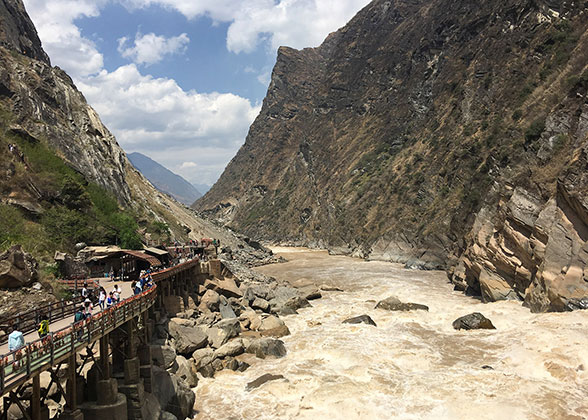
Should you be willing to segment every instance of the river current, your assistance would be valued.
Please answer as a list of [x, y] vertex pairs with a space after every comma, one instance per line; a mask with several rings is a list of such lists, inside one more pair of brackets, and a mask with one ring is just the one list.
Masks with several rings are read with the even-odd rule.
[[[396, 264], [366, 261], [297, 248], [275, 248], [290, 262], [262, 267], [258, 271], [297, 284], [309, 283], [337, 287], [344, 291], [325, 291], [321, 299], [312, 301], [312, 307], [299, 310], [299, 314], [282, 317], [292, 334], [282, 338], [288, 351], [285, 357], [278, 359], [255, 359], [247, 371], [240, 373], [225, 370], [217, 373], [215, 379], [201, 379], [196, 391], [197, 419], [505, 419], [588, 419], [588, 311], [533, 314], [519, 302], [507, 301], [486, 304], [454, 291], [444, 272], [407, 270]], [[451, 327], [454, 319], [475, 311], [481, 312], [493, 322], [497, 330], [457, 331]], [[376, 302], [389, 296], [395, 296], [404, 301], [429, 305], [429, 311], [393, 312], [374, 308]], [[246, 391], [246, 384], [266, 373], [282, 374], [286, 379], [269, 382], [254, 390]], [[378, 326], [341, 324], [344, 319], [367, 313]]]

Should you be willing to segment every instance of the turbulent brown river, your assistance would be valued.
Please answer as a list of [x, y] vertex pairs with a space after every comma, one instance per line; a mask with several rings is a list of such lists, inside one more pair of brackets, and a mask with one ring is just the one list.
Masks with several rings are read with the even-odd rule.
[[[281, 359], [258, 359], [244, 374], [223, 370], [213, 379], [202, 379], [196, 389], [197, 419], [494, 419], [588, 419], [588, 312], [532, 314], [518, 302], [509, 301], [485, 304], [452, 290], [445, 273], [407, 270], [396, 264], [364, 261], [346, 257], [330, 256], [325, 252], [291, 248], [274, 249], [290, 262], [262, 267], [258, 271], [294, 283], [307, 282], [341, 288], [342, 292], [322, 292], [322, 299], [312, 301], [312, 308], [299, 309], [299, 315], [282, 316], [292, 334], [282, 338], [289, 354]], [[451, 324], [457, 317], [479, 311], [492, 320], [498, 330], [455, 331]], [[430, 311], [392, 312], [374, 308], [376, 302], [392, 295], [404, 301], [429, 305]], [[246, 391], [246, 384], [266, 373], [282, 374], [286, 379], [269, 382], [251, 391]], [[378, 326], [341, 324], [344, 319], [367, 313]]]

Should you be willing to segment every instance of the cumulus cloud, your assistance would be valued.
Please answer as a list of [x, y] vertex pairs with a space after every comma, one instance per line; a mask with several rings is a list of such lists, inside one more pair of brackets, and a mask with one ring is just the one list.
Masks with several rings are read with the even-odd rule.
[[129, 46], [129, 39], [125, 37], [118, 39], [118, 50], [124, 58], [130, 58], [134, 63], [150, 65], [161, 61], [166, 55], [179, 54], [184, 53], [190, 40], [186, 33], [173, 37], [168, 38], [151, 33], [143, 35], [137, 32], [133, 46]]
[[45, 0], [25, 0], [26, 8], [34, 23], [40, 36], [44, 48], [49, 55], [53, 63], [65, 69], [74, 79], [96, 73], [103, 68], [103, 56], [97, 49], [93, 42], [82, 36], [78, 27], [74, 24], [74, 20], [83, 16], [94, 17], [100, 15], [100, 9], [108, 0], [53, 0], [49, 2]]
[[198, 165], [194, 162], [184, 162], [179, 166], [179, 170], [190, 169], [196, 168]]
[[200, 16], [207, 16], [217, 22], [231, 22], [227, 35], [226, 44], [229, 51], [237, 53], [242, 52], [252, 52], [262, 43], [267, 41], [272, 52], [282, 45], [300, 49], [305, 47], [318, 46], [330, 32], [334, 31], [346, 24], [360, 9], [368, 4], [371, 0], [282, 0], [278, 2], [273, 0], [127, 0], [123, 2], [128, 7], [147, 7], [155, 4], [179, 11], [190, 19]]
[[190, 163], [197, 164], [200, 170], [209, 173], [208, 178], [201, 181], [211, 183], [220, 175], [219, 162], [207, 161], [197, 149], [218, 149], [225, 160], [224, 165], [235, 154], [245, 138], [249, 127], [261, 108], [251, 104], [249, 100], [230, 93], [200, 93], [193, 91], [184, 91], [174, 80], [165, 78], [155, 78], [141, 73], [135, 64], [129, 64], [111, 72], [104, 70], [77, 83], [86, 97], [114, 133], [123, 148], [142, 152], [157, 160], [163, 149], [174, 151], [175, 157], [172, 167], [189, 156], [193, 162], [186, 162], [181, 166], [184, 171], [188, 169]]

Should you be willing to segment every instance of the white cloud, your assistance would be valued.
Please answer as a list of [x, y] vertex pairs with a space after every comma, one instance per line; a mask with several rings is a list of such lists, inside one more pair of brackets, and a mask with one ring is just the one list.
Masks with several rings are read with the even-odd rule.
[[[183, 91], [174, 80], [143, 75], [133, 63], [111, 72], [104, 71], [78, 82], [79, 87], [107, 125], [116, 135], [119, 142], [126, 150], [135, 150], [146, 154], [159, 161], [158, 155], [172, 151], [175, 159], [171, 167], [177, 167], [179, 162], [185, 162], [187, 157], [198, 166], [198, 170], [209, 174], [201, 182], [212, 183], [219, 176], [224, 166], [236, 152], [245, 139], [249, 127], [259, 111], [261, 107], [252, 105], [249, 100], [230, 93], [223, 94], [215, 92], [204, 94], [193, 91]], [[210, 161], [199, 152], [200, 149], [219, 149], [219, 153], [223, 156], [224, 162]], [[182, 168], [184, 173], [190, 167], [184, 164]]]
[[228, 30], [226, 44], [230, 52], [253, 52], [263, 41], [268, 41], [272, 52], [282, 45], [299, 48], [318, 46], [328, 34], [345, 25], [360, 9], [368, 4], [371, 0], [282, 0], [278, 2], [271, 0], [126, 0], [122, 2], [129, 7], [146, 7], [156, 4], [176, 10], [190, 19], [200, 16], [208, 16], [215, 21], [231, 23]]
[[194, 162], [184, 162], [180, 165], [179, 170], [192, 169], [197, 167], [198, 165]]
[[168, 38], [151, 33], [143, 35], [137, 32], [133, 46], [128, 46], [129, 42], [128, 38], [124, 37], [119, 39], [118, 51], [124, 57], [130, 59], [137, 64], [143, 64], [150, 65], [161, 61], [165, 55], [180, 54], [184, 53], [190, 40], [186, 33], [173, 37]]
[[99, 72], [103, 65], [103, 57], [92, 41], [82, 36], [77, 26], [73, 23], [75, 19], [85, 16], [99, 16], [101, 7], [109, 0], [53, 0], [49, 2], [45, 0], [25, 0], [26, 8], [37, 29], [45, 50], [49, 55], [52, 63], [66, 70], [74, 79]]

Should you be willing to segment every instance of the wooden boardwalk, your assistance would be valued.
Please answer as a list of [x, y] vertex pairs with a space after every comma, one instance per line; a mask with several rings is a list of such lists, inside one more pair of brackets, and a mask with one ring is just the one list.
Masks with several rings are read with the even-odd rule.
[[[0, 395], [3, 395], [31, 379], [40, 373], [62, 362], [78, 352], [131, 320], [140, 316], [155, 304], [158, 293], [158, 283], [173, 279], [178, 274], [192, 269], [199, 264], [199, 259], [193, 259], [170, 268], [151, 274], [155, 285], [138, 295], [132, 295], [130, 288], [126, 283], [119, 283], [123, 288], [123, 300], [116, 305], [95, 314], [89, 319], [73, 324], [69, 317], [60, 321], [52, 326], [59, 328], [43, 339], [37, 339], [28, 343], [20, 349], [12, 352], [4, 353], [0, 358]], [[33, 332], [25, 337], [29, 339], [37, 334]], [[7, 350], [7, 345], [3, 345], [0, 349]]]

